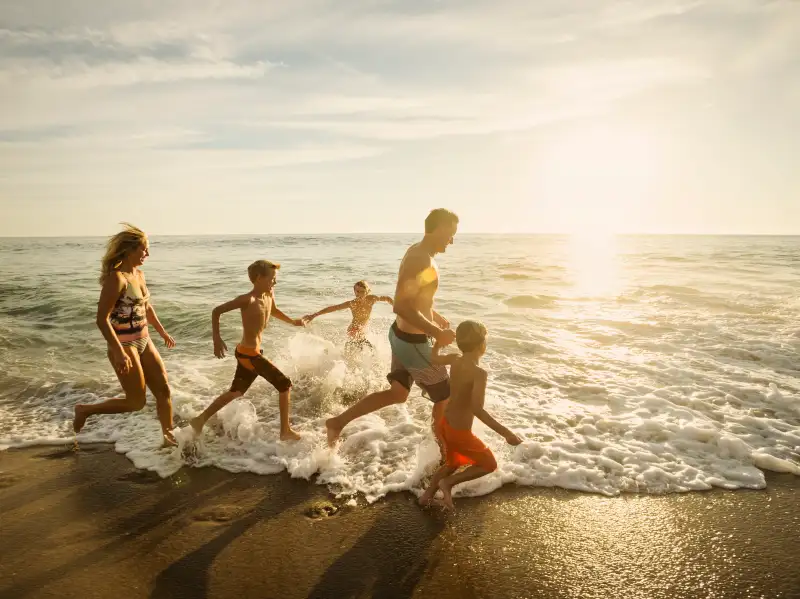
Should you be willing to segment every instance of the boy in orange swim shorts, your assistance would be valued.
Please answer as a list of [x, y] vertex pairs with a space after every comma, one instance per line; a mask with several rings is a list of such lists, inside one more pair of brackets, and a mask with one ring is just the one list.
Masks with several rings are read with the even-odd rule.
[[[510, 445], [519, 445], [522, 441], [518, 436], [495, 420], [484, 408], [487, 373], [478, 364], [486, 349], [487, 330], [483, 324], [473, 321], [464, 321], [456, 329], [456, 342], [462, 354], [439, 355], [440, 347], [437, 343], [432, 350], [432, 364], [450, 365], [451, 395], [444, 416], [439, 424], [445, 457], [445, 462], [434, 474], [428, 488], [419, 499], [421, 505], [437, 504], [449, 509], [454, 509], [451, 492], [453, 486], [485, 476], [497, 468], [497, 463], [490, 449], [471, 432], [474, 416], [505, 438]], [[434, 498], [440, 489], [443, 495], [441, 501]], [[468, 466], [464, 470], [458, 471], [462, 466]]]
[[289, 422], [289, 409], [291, 382], [274, 364], [264, 357], [261, 348], [262, 334], [272, 314], [281, 321], [297, 326], [304, 326], [302, 319], [290, 319], [276, 306], [274, 289], [280, 265], [264, 260], [258, 260], [249, 266], [248, 275], [254, 287], [251, 291], [215, 308], [212, 313], [212, 322], [214, 353], [217, 358], [224, 358], [227, 348], [220, 335], [219, 320], [222, 314], [237, 309], [241, 312], [243, 331], [241, 343], [236, 347], [237, 368], [230, 389], [215, 399], [209, 407], [191, 421], [191, 425], [198, 435], [208, 419], [233, 400], [244, 395], [258, 376], [265, 378], [279, 393], [280, 423], [280, 440], [298, 440], [301, 436], [291, 429]]

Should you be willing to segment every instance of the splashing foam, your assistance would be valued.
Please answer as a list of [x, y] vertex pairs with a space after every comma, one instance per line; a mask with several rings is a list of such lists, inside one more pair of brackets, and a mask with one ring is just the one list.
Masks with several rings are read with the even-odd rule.
[[[494, 451], [500, 467], [490, 475], [457, 488], [457, 495], [483, 495], [507, 484], [560, 487], [609, 495], [630, 492], [662, 493], [721, 488], [764, 488], [764, 470], [799, 474], [800, 435], [796, 425], [798, 402], [773, 384], [759, 390], [750, 385], [723, 396], [692, 384], [690, 373], [672, 372], [667, 366], [660, 375], [686, 383], [657, 389], [635, 380], [600, 385], [571, 383], [569, 374], [560, 373], [560, 384], [549, 387], [514, 384], [512, 375], [494, 376], [486, 399], [489, 410], [525, 438], [525, 442], [513, 449], [476, 420], [475, 431]], [[96, 419], [79, 440], [111, 442], [137, 466], [167, 477], [183, 467], [216, 467], [233, 472], [250, 472], [265, 475], [286, 471], [294, 478], [315, 479], [341, 497], [362, 494], [369, 503], [391, 492], [408, 491], [418, 494], [438, 463], [439, 453], [430, 429], [431, 404], [415, 391], [406, 404], [391, 406], [350, 423], [336, 452], [331, 452], [324, 443], [324, 420], [369, 392], [384, 388], [389, 351], [383, 339], [374, 339], [377, 349], [349, 361], [333, 343], [303, 331], [290, 338], [285, 351], [275, 362], [295, 379], [291, 421], [304, 438], [295, 444], [278, 441], [278, 397], [270, 386], [257, 382], [247, 396], [231, 403], [210, 420], [200, 437], [187, 425], [176, 430], [177, 449], [158, 449], [160, 433], [150, 404], [143, 414], [114, 415]], [[176, 414], [185, 421], [199, 413], [222, 389], [211, 389], [200, 398], [177, 389], [174, 395]], [[3, 446], [62, 442], [71, 438], [63, 427], [35, 438], [0, 439]], [[182, 365], [173, 379], [208, 372], [210, 360]], [[637, 365], [643, 373], [657, 367], [640, 360]], [[502, 371], [507, 366], [495, 359], [494, 368]]]

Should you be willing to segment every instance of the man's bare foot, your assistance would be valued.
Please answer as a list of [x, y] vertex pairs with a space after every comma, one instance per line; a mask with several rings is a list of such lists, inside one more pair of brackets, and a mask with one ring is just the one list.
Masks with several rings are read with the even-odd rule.
[[455, 509], [452, 498], [451, 493], [451, 485], [447, 484], [444, 480], [439, 482], [439, 489], [443, 492], [443, 497], [441, 503], [444, 507], [451, 510]]
[[330, 448], [332, 448], [335, 446], [339, 439], [342, 431], [342, 427], [336, 426], [335, 418], [330, 418], [326, 420], [327, 441]]
[[201, 420], [200, 416], [190, 419], [190, 425], [194, 431], [197, 435], [201, 434], [205, 422]]
[[179, 446], [172, 432], [168, 431], [168, 432], [164, 433], [163, 438], [162, 448], [175, 447]]
[[285, 441], [296, 441], [301, 439], [301, 435], [296, 432], [290, 428], [289, 429], [281, 431], [280, 436], [280, 440]]
[[88, 415], [86, 412], [86, 406], [78, 404], [74, 408], [74, 412], [73, 429], [76, 434], [79, 433], [85, 424]]

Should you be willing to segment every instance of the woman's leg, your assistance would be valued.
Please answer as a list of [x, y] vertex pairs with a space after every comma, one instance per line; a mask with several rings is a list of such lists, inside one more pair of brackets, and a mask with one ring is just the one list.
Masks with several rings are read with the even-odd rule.
[[171, 398], [171, 392], [165, 367], [158, 351], [151, 339], [140, 358], [146, 383], [156, 399], [157, 414], [162, 430], [164, 445], [177, 445], [172, 433], [173, 425], [173, 412]]
[[[108, 414], [130, 412], [141, 410], [144, 406], [146, 392], [144, 375], [139, 357], [138, 350], [132, 346], [122, 346], [131, 361], [131, 368], [125, 374], [115, 371], [125, 394], [124, 398], [113, 398], [97, 404], [79, 404], [75, 406], [73, 427], [77, 434], [83, 427], [88, 417], [97, 414]], [[109, 354], [109, 361], [113, 364]]]

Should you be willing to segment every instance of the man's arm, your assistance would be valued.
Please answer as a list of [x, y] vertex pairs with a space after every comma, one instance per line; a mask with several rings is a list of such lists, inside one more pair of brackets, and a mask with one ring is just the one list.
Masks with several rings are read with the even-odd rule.
[[293, 319], [289, 317], [278, 308], [275, 302], [275, 296], [273, 291], [272, 298], [272, 314], [279, 320], [288, 324], [295, 326], [304, 326], [304, 323], [302, 319]]
[[443, 329], [449, 329], [450, 325], [449, 321], [439, 314], [437, 311], [433, 310], [434, 321], [437, 325]]
[[399, 274], [394, 303], [394, 313], [414, 327], [419, 329], [429, 336], [447, 345], [453, 341], [454, 333], [445, 334], [446, 329], [441, 328], [427, 318], [419, 311], [416, 301], [420, 288], [426, 284], [430, 283], [435, 275], [430, 258], [426, 256], [414, 255], [407, 256]]

